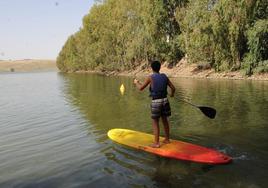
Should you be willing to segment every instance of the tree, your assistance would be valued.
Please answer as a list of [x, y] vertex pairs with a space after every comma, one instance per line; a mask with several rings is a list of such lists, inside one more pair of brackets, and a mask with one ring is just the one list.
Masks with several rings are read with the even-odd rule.
[[171, 63], [177, 62], [185, 55], [188, 59], [190, 63], [200, 63], [208, 65], [218, 71], [245, 69], [247, 74], [251, 74], [256, 70], [262, 72], [267, 70], [267, 45], [268, 37], [267, 30], [268, 2], [261, 0], [151, 0], [98, 0], [95, 4], [83, 19], [83, 27], [76, 33], [68, 38], [57, 59], [57, 64], [60, 70], [64, 71], [91, 70], [98, 69], [104, 71], [119, 71], [133, 69], [142, 62], [157, 59]]

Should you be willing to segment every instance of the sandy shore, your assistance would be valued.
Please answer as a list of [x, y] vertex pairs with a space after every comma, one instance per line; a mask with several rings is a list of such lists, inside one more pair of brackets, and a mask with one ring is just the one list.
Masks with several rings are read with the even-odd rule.
[[[179, 77], [184, 78], [193, 78], [214, 79], [222, 79], [243, 80], [261, 80], [268, 81], [268, 73], [262, 74], [258, 74], [250, 76], [244, 76], [242, 72], [238, 71], [226, 72], [217, 72], [213, 69], [200, 70], [197, 64], [188, 64], [186, 61], [182, 60], [175, 67], [169, 68], [166, 64], [162, 65], [161, 70], [161, 72], [166, 74], [170, 77], [179, 78]], [[129, 76], [146, 76], [150, 74], [151, 74], [151, 72], [150, 68], [148, 68], [144, 70], [142, 65], [134, 71], [117, 73], [114, 74]]]
[[57, 71], [56, 62], [55, 60], [36, 60], [29, 59], [25, 60], [9, 60], [11, 61], [1, 60], [0, 63], [0, 72], [29, 72], [48, 71]]

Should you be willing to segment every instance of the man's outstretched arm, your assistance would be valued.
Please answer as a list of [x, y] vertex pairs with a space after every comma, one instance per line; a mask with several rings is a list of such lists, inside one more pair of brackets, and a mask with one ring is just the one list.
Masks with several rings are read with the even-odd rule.
[[149, 77], [144, 81], [146, 82], [142, 83], [137, 79], [134, 79], [134, 83], [139, 90], [141, 91], [148, 86], [151, 82], [151, 78]]

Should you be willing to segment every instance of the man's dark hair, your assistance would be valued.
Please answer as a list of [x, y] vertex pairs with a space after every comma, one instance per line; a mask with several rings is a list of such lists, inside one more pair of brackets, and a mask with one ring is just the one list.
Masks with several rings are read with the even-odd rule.
[[152, 61], [151, 66], [152, 70], [155, 72], [159, 72], [161, 67], [161, 63], [158, 61]]

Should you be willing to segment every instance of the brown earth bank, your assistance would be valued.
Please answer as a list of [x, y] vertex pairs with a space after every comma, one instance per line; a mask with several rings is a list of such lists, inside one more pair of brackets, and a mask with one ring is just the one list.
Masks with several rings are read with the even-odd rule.
[[[261, 80], [268, 81], [268, 73], [260, 74], [256, 74], [251, 76], [247, 76], [245, 75], [240, 71], [219, 72], [215, 72], [215, 70], [210, 68], [204, 70], [199, 68], [200, 67], [196, 64], [190, 64], [184, 59], [182, 59], [179, 63], [174, 66], [170, 67], [171, 66], [166, 63], [164, 63], [161, 68], [160, 72], [167, 74], [169, 77], [174, 78], [180, 78], [178, 77], [187, 78], [193, 78], [214, 79], [222, 79], [243, 80]], [[110, 76], [114, 75], [127, 76], [133, 76], [142, 77], [147, 76], [151, 74], [151, 70], [145, 62], [134, 70], [121, 72], [115, 71], [106, 71], [108, 72], [102, 71], [104, 72], [98, 71], [79, 71], [77, 72], [84, 73], [96, 73], [105, 75]]]
[[37, 60], [29, 59], [26, 59], [22, 60], [0, 60], [0, 72], [31, 72], [48, 71], [57, 71], [56, 61], [54, 60]]

